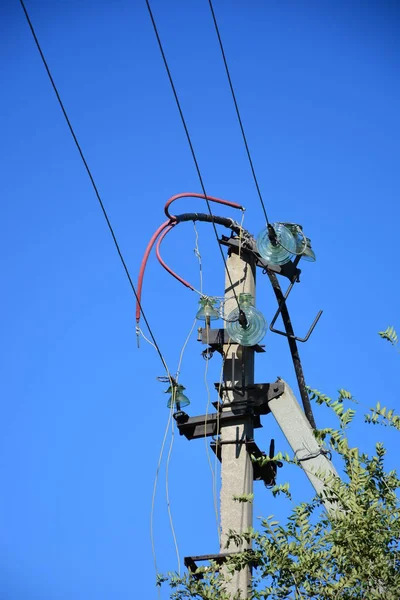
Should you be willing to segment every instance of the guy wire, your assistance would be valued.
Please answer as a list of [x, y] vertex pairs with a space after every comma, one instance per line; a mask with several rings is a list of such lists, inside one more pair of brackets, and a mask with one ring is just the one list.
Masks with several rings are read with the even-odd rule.
[[151, 8], [149, 0], [145, 0], [146, 4], [153, 27], [155, 33], [159, 48], [172, 90], [184, 129], [190, 149], [200, 183], [206, 202], [209, 214], [213, 221], [211, 221], [220, 252], [232, 291], [239, 310], [240, 312], [241, 310], [238, 299], [227, 264], [220, 242], [210, 203], [206, 191], [205, 187], [189, 132], [183, 113], [177, 92], [175, 86], [158, 31], [157, 27]]

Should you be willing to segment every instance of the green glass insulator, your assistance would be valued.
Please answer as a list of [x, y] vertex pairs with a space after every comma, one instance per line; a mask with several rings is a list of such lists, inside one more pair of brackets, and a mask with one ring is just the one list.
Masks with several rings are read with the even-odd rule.
[[196, 319], [206, 321], [208, 317], [210, 321], [216, 320], [220, 318], [219, 314], [215, 307], [216, 300], [208, 297], [202, 297], [199, 301], [199, 308], [196, 315]]
[[296, 246], [295, 251], [296, 255], [300, 255], [303, 256], [307, 246], [306, 238], [303, 232], [302, 226], [295, 223], [286, 223], [286, 222], [282, 224], [290, 231], [294, 238]]
[[235, 309], [228, 315], [226, 329], [230, 338], [235, 342], [243, 346], [253, 346], [257, 344], [262, 340], [266, 333], [267, 328], [267, 324], [261, 312], [255, 308], [252, 295], [247, 293], [243, 293], [239, 295], [238, 301], [240, 308], [245, 314], [247, 321], [245, 328], [239, 322], [239, 307]]
[[293, 255], [296, 251], [296, 242], [294, 237], [289, 229], [281, 223], [274, 223], [272, 226], [276, 235], [277, 244], [275, 245], [270, 241], [268, 227], [262, 230], [258, 236], [256, 242], [258, 252], [267, 262], [276, 265], [282, 265], [290, 261]]
[[316, 257], [314, 252], [311, 246], [311, 240], [304, 235], [301, 225], [296, 224], [292, 223], [283, 223], [283, 225], [289, 229], [295, 239], [296, 245], [296, 254], [301, 256], [301, 258], [307, 261], [314, 262], [316, 261]]
[[315, 262], [316, 260], [316, 256], [311, 246], [311, 240], [308, 238], [306, 238], [307, 244], [306, 248], [302, 256], [303, 259], [310, 262]]
[[166, 391], [166, 393], [170, 393], [171, 395], [167, 403], [167, 407], [171, 409], [172, 408], [176, 408], [177, 411], [180, 411], [182, 407], [188, 406], [190, 404], [190, 400], [188, 398], [182, 391], [186, 389], [183, 385], [177, 384], [178, 385], [170, 386]]

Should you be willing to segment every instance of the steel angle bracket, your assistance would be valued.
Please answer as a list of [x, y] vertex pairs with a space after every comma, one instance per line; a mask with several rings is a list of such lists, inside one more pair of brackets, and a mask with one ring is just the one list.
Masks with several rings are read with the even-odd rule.
[[270, 324], [269, 329], [273, 332], [288, 338], [291, 338], [299, 342], [307, 342], [315, 328], [323, 312], [321, 309], [316, 316], [307, 333], [304, 337], [299, 337], [294, 335], [290, 335], [283, 331], [274, 328], [275, 323], [277, 319], [281, 312], [282, 308], [285, 304], [288, 297], [296, 282], [294, 279], [289, 286], [282, 300], [279, 304], [278, 308]]
[[[188, 556], [184, 557], [184, 564], [193, 577], [197, 579], [203, 579], [203, 573], [197, 573], [197, 569], [199, 568], [198, 562], [208, 562], [212, 561], [221, 566], [226, 560], [232, 556], [243, 554], [243, 550], [241, 552], [210, 554], [198, 556]], [[252, 557], [254, 556], [254, 560], [250, 563], [252, 567], [256, 567], [255, 552], [253, 549], [246, 549], [245, 552]]]
[[228, 425], [242, 424], [244, 415], [248, 414], [249, 417], [253, 418], [253, 424], [254, 428], [258, 428], [262, 427], [260, 417], [247, 412], [234, 413], [233, 411], [224, 411], [226, 410], [214, 413], [192, 417], [188, 417], [184, 422], [177, 421], [177, 425], [180, 435], [184, 435], [189, 440], [202, 438], [210, 436], [216, 436], [220, 434], [221, 427]]

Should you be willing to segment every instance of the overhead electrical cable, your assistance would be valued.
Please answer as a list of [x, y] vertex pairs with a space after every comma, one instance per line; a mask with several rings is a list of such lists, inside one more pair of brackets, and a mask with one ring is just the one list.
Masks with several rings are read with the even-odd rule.
[[199, 166], [191, 139], [187, 125], [171, 73], [166, 57], [155, 20], [152, 11], [149, 0], [145, 0], [146, 4], [153, 27], [155, 33], [159, 48], [172, 90], [179, 113], [185, 132], [190, 149], [197, 173], [207, 206], [209, 213], [212, 218], [211, 223], [212, 223], [215, 235], [230, 285], [232, 290], [240, 313], [243, 319], [246, 320], [244, 313], [240, 307], [239, 302], [226, 261], [219, 239], [215, 223], [213, 219], [214, 216], [212, 212]]
[[131, 277], [128, 267], [124, 258], [103, 202], [93, 176], [71, 123], [62, 100], [39, 42], [34, 28], [23, 0], [20, 0], [20, 2], [37, 48], [48, 76], [67, 124], [89, 178], [105, 219], [116, 249], [123, 267], [131, 288], [135, 297], [155, 348], [159, 356], [165, 370], [170, 378], [168, 367], [155, 337], [150, 326], [145, 314]]
[[270, 225], [265, 205], [256, 174], [248, 143], [242, 120], [240, 113], [238, 104], [230, 73], [222, 40], [213, 6], [212, 0], [208, 0], [218, 40], [230, 88], [236, 112], [237, 117], [242, 135], [253, 178], [261, 205], [263, 210], [267, 225]]
[[[304, 407], [305, 413], [312, 427], [316, 427], [311, 405], [306, 388], [304, 377], [296, 343], [288, 311], [285, 302], [281, 300], [283, 296], [275, 274], [268, 270], [269, 277], [278, 300], [278, 302], [282, 302], [282, 313], [294, 366]], [[239, 108], [232, 80], [230, 73], [224, 48], [212, 0], [208, 0], [212, 16], [228, 81], [236, 113], [247, 155], [252, 174], [259, 198], [270, 233], [272, 227], [269, 221], [265, 205], [256, 174], [251, 154]]]

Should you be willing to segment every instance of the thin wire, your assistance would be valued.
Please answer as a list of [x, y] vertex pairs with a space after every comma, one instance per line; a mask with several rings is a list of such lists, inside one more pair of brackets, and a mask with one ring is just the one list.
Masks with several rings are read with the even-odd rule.
[[[199, 180], [206, 202], [209, 214], [213, 220], [214, 218], [210, 203], [208, 199], [205, 187], [189, 132], [183, 113], [176, 89], [172, 77], [157, 28], [149, 0], [145, 0], [146, 4], [153, 27], [155, 33], [159, 48], [172, 90], [187, 139], [195, 166]], [[219, 239], [218, 234], [214, 220], [211, 221], [221, 255], [231, 288], [235, 298], [239, 310], [241, 310], [236, 292], [234, 288], [232, 280]]]
[[[171, 423], [171, 439], [167, 459], [166, 463], [166, 467], [165, 488], [166, 492], [167, 508], [171, 530], [173, 538], [178, 565], [178, 574], [180, 577], [180, 556], [172, 515], [170, 503], [169, 490], [169, 468], [170, 462], [174, 441], [175, 434], [174, 423], [174, 419], [172, 419]], [[173, 409], [173, 403], [171, 403], [171, 414]]]
[[236, 112], [237, 117], [242, 135], [246, 150], [252, 174], [257, 191], [259, 199], [261, 203], [267, 225], [269, 224], [269, 220], [256, 174], [245, 132], [241, 117], [237, 100], [229, 70], [225, 53], [217, 21], [212, 2], [212, 0], [209, 0], [209, 4], [211, 11], [214, 24], [218, 39], [225, 68]]
[[[175, 434], [174, 421], [172, 418], [171, 433], [171, 439], [166, 464], [166, 481], [165, 479], [167, 507], [170, 524], [175, 547], [176, 554], [178, 562], [178, 573], [180, 576], [180, 556], [171, 510], [169, 492], [169, 468]], [[178, 382], [181, 368], [184, 354], [188, 343], [192, 334], [197, 321], [196, 317], [191, 327], [188, 335], [182, 347], [178, 364], [176, 375], [175, 378], [177, 384]], [[171, 402], [170, 416], [172, 415], [174, 404], [174, 402]]]
[[192, 325], [188, 335], [185, 341], [181, 351], [178, 365], [175, 377], [176, 382], [178, 383], [183, 357], [186, 347], [193, 332], [195, 326], [197, 322], [197, 318], [195, 318]]
[[[212, 479], [212, 488], [213, 502], [216, 520], [218, 540], [220, 539], [220, 531], [219, 522], [218, 505], [216, 493], [216, 477], [215, 472], [213, 468], [207, 437], [207, 423], [209, 411], [211, 400], [211, 396], [208, 381], [208, 367], [209, 359], [206, 359], [206, 362], [204, 374], [204, 380], [206, 391], [207, 396], [207, 400], [205, 418], [204, 426], [205, 432], [204, 438], [207, 458], [208, 463], [210, 468]], [[210, 326], [206, 325], [206, 337], [207, 347], [209, 344], [209, 327]]]
[[[245, 215], [245, 211], [244, 213], [243, 211], [240, 225], [239, 240], [239, 249], [238, 247], [239, 260], [241, 257], [242, 246], [243, 236], [243, 226]], [[247, 276], [247, 274], [248, 264], [246, 260], [245, 269], [243, 280], [242, 293], [243, 291], [244, 293]]]
[[[222, 363], [221, 367], [219, 383], [218, 388], [218, 399], [220, 402], [221, 394], [221, 387], [222, 389], [224, 371], [226, 356], [229, 352], [231, 346], [229, 343], [228, 349], [226, 355], [223, 351], [222, 356]], [[215, 475], [214, 482], [214, 494], [217, 498], [217, 491], [218, 469], [219, 462], [218, 459], [218, 442], [216, 442], [216, 449], [214, 461], [214, 471]], [[217, 413], [216, 421], [216, 425], [217, 437], [220, 430], [220, 408], [218, 408]], [[220, 523], [218, 520], [218, 533], [219, 545], [221, 545], [221, 530]]]
[[239, 241], [239, 247], [238, 249], [239, 259], [241, 258], [241, 254], [243, 237], [243, 225], [245, 216], [245, 212], [242, 212], [241, 222], [240, 222]]
[[[195, 247], [194, 251], [198, 259], [199, 265], [200, 290], [200, 295], [203, 295], [203, 288], [202, 265], [202, 259], [199, 248], [199, 235], [196, 226], [195, 222], [193, 222], [195, 234]], [[175, 378], [177, 383], [179, 378], [183, 357], [184, 352], [197, 322], [197, 317], [195, 317], [191, 328], [182, 348], [179, 360], [176, 374]]]
[[[172, 419], [174, 402], [171, 402], [171, 406], [167, 423], [161, 447], [154, 480], [151, 506], [150, 527], [151, 544], [154, 564], [156, 574], [158, 573], [154, 537], [154, 525], [153, 527], [155, 502], [159, 473], [165, 446], [169, 429]], [[168, 470], [172, 451], [173, 439], [173, 424], [172, 422], [171, 433], [171, 441], [167, 459], [166, 472], [166, 486], [167, 506], [171, 528], [174, 540], [175, 548], [178, 561], [178, 567], [180, 570], [180, 558], [179, 551], [174, 528], [170, 506], [168, 484]], [[188, 335], [182, 347], [178, 364], [176, 376], [176, 384], [178, 381], [181, 367], [185, 350], [193, 331], [196, 322], [195, 318]], [[139, 327], [139, 331], [145, 340], [152, 345], [154, 345], [145, 336]], [[173, 390], [173, 394], [176, 387], [172, 386]], [[171, 382], [172, 380], [171, 375], [169, 377]]]
[[151, 503], [150, 524], [150, 532], [151, 544], [154, 566], [156, 574], [157, 576], [158, 572], [157, 559], [156, 554], [154, 538], [154, 515], [155, 501], [158, 481], [159, 473], [163, 455], [164, 449], [168, 434], [169, 428], [171, 422], [172, 416], [172, 409], [170, 409], [167, 423], [163, 439], [160, 450], [153, 487], [152, 499]]
[[128, 268], [119, 245], [114, 231], [99, 192], [93, 176], [86, 160], [61, 98], [42, 50], [35, 32], [34, 28], [23, 0], [20, 0], [20, 2], [37, 48], [48, 76], [69, 129], [87, 173], [95, 193], [114, 243], [116, 249], [132, 290], [140, 308], [144, 320], [155, 348], [167, 373], [168, 367], [147, 319], [139, 299]]
[[195, 241], [195, 247], [194, 252], [198, 260], [199, 264], [199, 270], [200, 288], [200, 292], [202, 295], [203, 291], [203, 274], [202, 263], [202, 259], [199, 248], [199, 236], [195, 221], [193, 221], [193, 224], [196, 238]]

